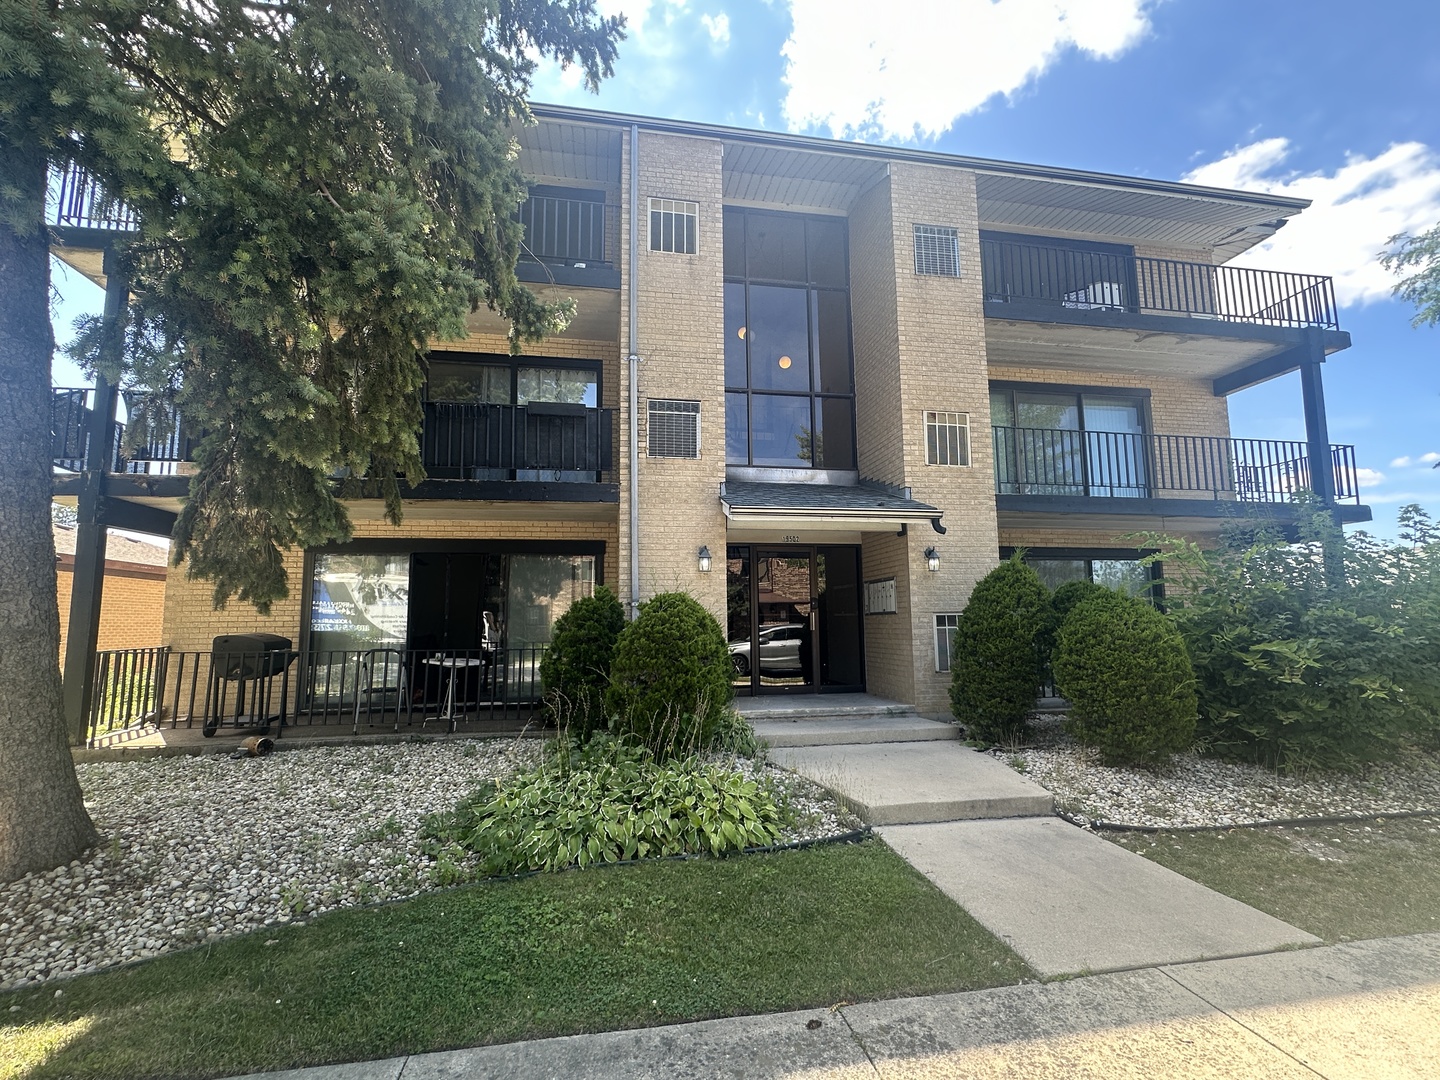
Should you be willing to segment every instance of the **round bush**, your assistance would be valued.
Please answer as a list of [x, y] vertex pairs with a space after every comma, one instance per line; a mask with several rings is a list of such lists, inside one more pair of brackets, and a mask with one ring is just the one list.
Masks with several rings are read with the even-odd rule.
[[1020, 737], [1025, 730], [1027, 716], [1035, 704], [1042, 673], [1037, 637], [1042, 634], [1048, 617], [1048, 595], [1036, 572], [1015, 556], [989, 573], [975, 586], [967, 605], [957, 621], [951, 648], [951, 703], [955, 718], [965, 725], [972, 739], [994, 742]]
[[730, 659], [725, 636], [717, 620], [691, 596], [682, 592], [661, 593], [641, 605], [637, 618], [622, 631], [616, 644], [606, 705], [619, 734], [630, 734], [664, 758], [710, 746], [733, 697]]
[[572, 733], [583, 740], [606, 723], [604, 696], [610, 680], [610, 669], [617, 640], [625, 625], [624, 611], [614, 593], [601, 586], [593, 595], [576, 601], [555, 623], [550, 646], [542, 658], [540, 668], [548, 713], [557, 724], [568, 725]]
[[1169, 619], [1145, 601], [1108, 590], [1077, 603], [1061, 627], [1052, 667], [1058, 691], [1072, 706], [1065, 722], [1066, 729], [1083, 744], [1098, 749], [1104, 762], [1113, 765], [1161, 765], [1193, 742], [1198, 709], [1194, 674], [1182, 638]]

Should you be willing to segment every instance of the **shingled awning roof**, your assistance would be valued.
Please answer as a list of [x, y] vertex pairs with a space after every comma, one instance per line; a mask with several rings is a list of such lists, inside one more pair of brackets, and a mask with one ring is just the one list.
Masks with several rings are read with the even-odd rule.
[[722, 508], [733, 526], [744, 528], [823, 528], [865, 531], [896, 531], [911, 524], [929, 524], [939, 533], [942, 510], [909, 497], [908, 488], [902, 493], [887, 487], [863, 482], [855, 485], [729, 481], [721, 487]]

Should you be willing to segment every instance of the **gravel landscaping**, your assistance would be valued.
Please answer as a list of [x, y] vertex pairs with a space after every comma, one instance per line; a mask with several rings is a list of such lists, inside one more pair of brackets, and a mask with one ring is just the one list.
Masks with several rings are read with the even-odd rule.
[[[288, 750], [263, 758], [230, 758], [219, 754], [77, 765], [89, 812], [104, 838], [101, 845], [71, 865], [0, 886], [0, 991], [95, 970], [267, 926], [289, 923], [341, 907], [404, 898], [433, 887], [430, 861], [420, 850], [416, 831], [425, 815], [452, 807], [483, 779], [498, 779], [538, 761], [541, 746], [536, 740], [457, 740], [380, 746], [349, 746]], [[821, 787], [778, 768], [738, 758], [733, 764], [753, 777], [768, 777], [789, 801], [797, 823], [779, 838], [784, 843], [836, 835], [857, 825]]]
[[1265, 821], [1315, 817], [1352, 817], [1440, 809], [1440, 757], [1416, 753], [1404, 762], [1373, 766], [1359, 774], [1316, 773], [1287, 776], [1254, 766], [1202, 758], [1192, 752], [1176, 757], [1173, 769], [1162, 773], [1105, 766], [1062, 732], [1058, 714], [1042, 714], [1031, 717], [1032, 738], [1026, 746], [990, 749], [988, 753], [1052, 791], [1060, 809], [1074, 816], [1118, 824], [1159, 827], [1233, 826]]

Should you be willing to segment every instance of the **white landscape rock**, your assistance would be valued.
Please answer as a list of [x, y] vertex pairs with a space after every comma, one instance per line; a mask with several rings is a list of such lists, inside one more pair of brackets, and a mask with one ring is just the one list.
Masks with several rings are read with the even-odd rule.
[[[230, 758], [219, 754], [77, 765], [88, 809], [104, 839], [101, 845], [70, 865], [0, 886], [0, 991], [96, 970], [268, 926], [287, 924], [342, 907], [407, 897], [433, 887], [430, 860], [420, 849], [418, 830], [424, 816], [453, 807], [482, 781], [506, 777], [540, 760], [541, 746], [537, 740], [456, 740], [380, 746], [343, 746], [290, 750], [261, 758]], [[798, 815], [797, 827], [780, 838], [784, 842], [835, 835], [855, 826], [823, 789], [773, 767], [740, 759], [735, 765], [782, 788]]]

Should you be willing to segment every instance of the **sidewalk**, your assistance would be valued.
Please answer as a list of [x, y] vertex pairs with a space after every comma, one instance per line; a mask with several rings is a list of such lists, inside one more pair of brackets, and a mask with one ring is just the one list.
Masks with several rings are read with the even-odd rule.
[[1207, 1077], [1243, 1080], [1333, 1080], [1431, 1078], [1440, 1074], [1440, 934], [1426, 934], [949, 995], [543, 1040], [272, 1074], [264, 1080], [422, 1080], [663, 1078], [790, 1078], [794, 1080], [849, 1080], [853, 1078], [1022, 1078], [1028, 1080]]

